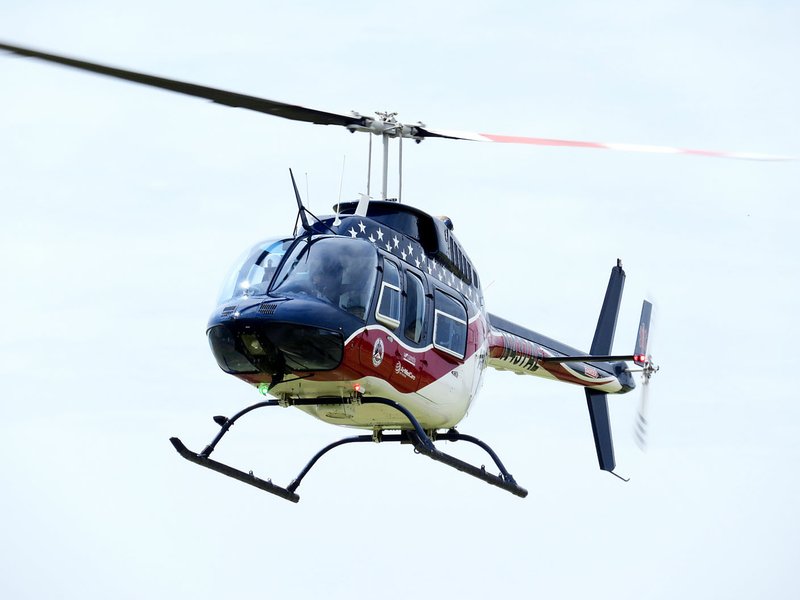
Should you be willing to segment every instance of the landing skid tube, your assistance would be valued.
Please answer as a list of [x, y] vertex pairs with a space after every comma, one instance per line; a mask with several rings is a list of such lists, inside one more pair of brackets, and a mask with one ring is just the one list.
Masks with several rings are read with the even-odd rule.
[[[362, 435], [345, 438], [329, 444], [314, 455], [293, 481], [284, 488], [270, 481], [257, 478], [251, 471], [247, 473], [209, 458], [216, 446], [237, 419], [258, 408], [281, 405], [278, 400], [269, 400], [249, 406], [230, 418], [214, 417], [215, 422], [220, 425], [220, 430], [212, 442], [200, 453], [191, 452], [177, 437], [170, 438], [171, 443], [182, 457], [190, 461], [295, 503], [300, 500], [296, 490], [305, 476], [322, 456], [337, 447], [352, 443], [377, 442], [394, 442], [414, 445], [416, 452], [505, 490], [519, 497], [526, 497], [528, 492], [517, 484], [495, 453], [487, 444], [476, 438], [462, 434], [454, 429], [441, 433], [433, 431], [428, 435], [410, 411], [394, 401], [382, 398], [361, 398], [361, 404], [382, 404], [396, 409], [408, 419], [414, 429], [402, 431], [398, 434], [385, 434], [378, 432], [372, 435]], [[478, 467], [442, 452], [435, 447], [434, 440], [465, 441], [479, 446], [489, 454], [500, 471], [500, 475], [489, 474], [484, 466]], [[296, 400], [293, 405], [319, 405], [319, 400]]]

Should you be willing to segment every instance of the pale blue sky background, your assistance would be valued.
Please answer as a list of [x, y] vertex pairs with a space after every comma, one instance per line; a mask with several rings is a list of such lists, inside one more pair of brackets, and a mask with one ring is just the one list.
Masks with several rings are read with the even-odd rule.
[[[404, 198], [432, 214], [447, 214], [483, 278], [489, 310], [578, 347], [589, 346], [610, 268], [620, 256], [629, 273], [615, 350], [631, 351], [642, 297], [650, 293], [659, 305], [654, 349], [663, 368], [655, 381], [650, 450], [640, 456], [631, 437], [636, 394], [615, 398], [612, 406], [619, 470], [633, 479], [626, 485], [598, 470], [581, 389], [490, 371], [479, 401], [460, 429], [489, 441], [530, 496], [523, 501], [393, 445], [345, 448], [325, 458], [302, 485], [300, 505], [290, 504], [182, 461], [167, 442], [172, 434], [199, 449], [217, 430], [210, 418], [259, 400], [255, 391], [216, 368], [203, 331], [228, 264], [252, 241], [290, 231], [295, 211], [287, 169], [294, 168], [314, 211], [325, 212], [337, 199], [345, 154], [344, 199], [364, 191], [366, 136], [286, 121], [4, 55], [0, 57], [0, 271], [3, 323], [0, 348], [3, 543], [0, 552], [0, 591], [4, 598], [346, 597], [427, 595], [628, 598], [796, 598], [798, 591], [800, 417], [794, 383], [798, 285], [798, 165], [440, 141], [405, 146]], [[437, 2], [381, 3], [161, 2], [4, 2], [0, 8], [0, 39], [138, 70], [333, 111], [398, 110], [400, 119], [446, 129], [797, 155], [800, 151], [799, 5], [789, 2], [504, 2], [474, 6]], [[287, 483], [317, 448], [347, 434], [290, 409], [252, 415], [217, 450], [221, 459]], [[451, 444], [449, 450], [482, 462], [470, 449]]]

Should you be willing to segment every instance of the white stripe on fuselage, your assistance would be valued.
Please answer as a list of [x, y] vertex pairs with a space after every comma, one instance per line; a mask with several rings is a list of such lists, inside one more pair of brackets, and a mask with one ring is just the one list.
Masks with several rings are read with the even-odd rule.
[[[363, 396], [386, 398], [397, 402], [409, 410], [425, 429], [436, 429], [453, 427], [464, 418], [471, 403], [478, 393], [483, 367], [482, 351], [475, 353], [451, 371], [414, 393], [401, 393], [387, 381], [378, 377], [369, 376], [350, 381], [317, 381], [302, 379], [280, 383], [273, 391], [278, 394], [304, 398], [325, 397], [352, 398], [355, 384], [363, 387]], [[370, 404], [365, 405], [356, 402], [347, 404], [325, 404], [297, 407], [305, 412], [328, 423], [349, 427], [372, 429], [406, 429], [410, 427], [408, 420], [397, 410], [387, 406]]]

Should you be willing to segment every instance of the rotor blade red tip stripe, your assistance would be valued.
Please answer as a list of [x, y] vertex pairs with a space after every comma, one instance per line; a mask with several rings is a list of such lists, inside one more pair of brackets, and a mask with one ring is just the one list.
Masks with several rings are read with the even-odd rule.
[[771, 155], [764, 154], [731, 152], [711, 151], [683, 149], [679, 151], [685, 154], [736, 159], [762, 161], [796, 161], [800, 158], [793, 156]]
[[479, 133], [456, 130], [441, 130], [421, 128], [420, 132], [423, 137], [439, 137], [471, 141], [550, 146], [603, 149], [632, 152], [667, 154], [679, 154], [732, 159], [766, 161], [796, 161], [800, 159], [794, 156], [787, 156], [763, 154], [689, 149], [665, 146], [571, 140]]
[[517, 136], [500, 135], [484, 133], [478, 134], [491, 142], [522, 144], [529, 144], [547, 146], [585, 147], [588, 148], [598, 148], [603, 149], [608, 147], [603, 144], [592, 142], [563, 140]]
[[619, 151], [672, 154], [683, 154], [709, 157], [764, 161], [796, 161], [799, 157], [762, 154], [689, 149], [661, 146], [614, 143], [607, 143], [539, 138], [481, 133], [479, 139], [501, 143], [528, 144], [546, 146], [577, 147], [615, 150]]
[[717, 157], [725, 157], [727, 153], [721, 152], [698, 150], [685, 149], [680, 152], [687, 154], [704, 156]]

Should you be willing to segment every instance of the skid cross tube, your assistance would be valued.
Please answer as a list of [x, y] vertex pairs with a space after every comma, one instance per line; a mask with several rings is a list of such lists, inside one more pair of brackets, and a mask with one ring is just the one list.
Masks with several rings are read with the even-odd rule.
[[278, 405], [278, 400], [268, 400], [252, 405], [240, 411], [231, 418], [215, 417], [215, 422], [219, 422], [222, 421], [220, 430], [214, 439], [203, 451], [200, 455], [207, 458], [214, 450], [216, 446], [224, 435], [225, 435], [236, 420], [248, 413], [258, 408], [269, 406], [274, 406]]
[[293, 481], [288, 485], [286, 489], [293, 493], [298, 487], [305, 476], [322, 456], [335, 448], [348, 443], [354, 443], [373, 442], [372, 435], [361, 435], [342, 439], [328, 445], [321, 450], [316, 454], [311, 459]]
[[[407, 418], [412, 429], [403, 430], [398, 434], [387, 435], [379, 432], [375, 435], [362, 435], [345, 438], [332, 443], [317, 452], [288, 486], [284, 487], [275, 484], [271, 481], [258, 478], [251, 472], [245, 472], [211, 459], [210, 455], [222, 438], [239, 418], [258, 408], [282, 405], [278, 400], [270, 400], [257, 403], [240, 411], [230, 418], [215, 417], [214, 421], [220, 425], [220, 431], [200, 454], [190, 451], [177, 437], [170, 438], [171, 443], [182, 457], [190, 461], [295, 503], [300, 501], [296, 491], [305, 476], [323, 455], [340, 446], [352, 443], [379, 442], [411, 443], [417, 452], [521, 497], [527, 496], [528, 492], [519, 486], [504, 466], [497, 455], [487, 444], [476, 438], [459, 433], [454, 428], [438, 435], [435, 430], [429, 435], [410, 411], [395, 401], [383, 398], [360, 398], [355, 401], [364, 404], [382, 404], [396, 409]], [[499, 476], [487, 472], [483, 466], [477, 467], [438, 450], [433, 443], [434, 438], [450, 441], [466, 441], [479, 446], [487, 452], [500, 470]], [[350, 404], [349, 398], [338, 401], [321, 401], [316, 399], [291, 400], [291, 405]]]

